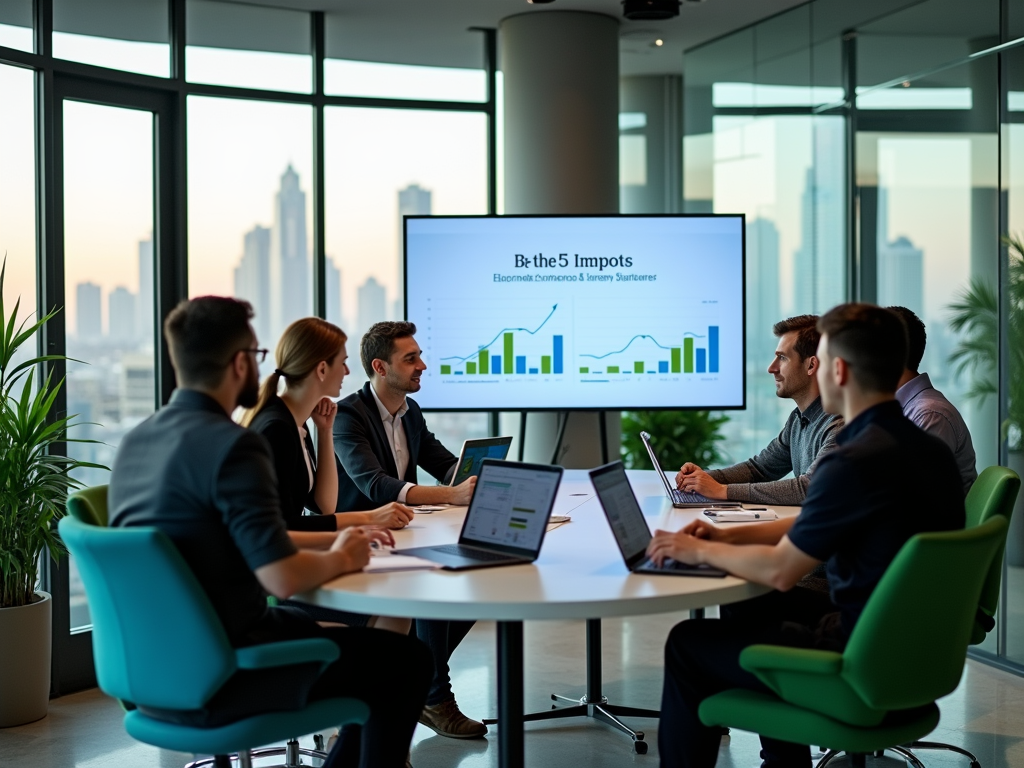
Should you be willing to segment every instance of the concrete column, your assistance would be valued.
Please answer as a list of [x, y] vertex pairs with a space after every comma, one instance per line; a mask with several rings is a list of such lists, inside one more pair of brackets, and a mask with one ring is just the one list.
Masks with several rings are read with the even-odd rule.
[[626, 141], [636, 143], [634, 154], [642, 153], [644, 162], [643, 184], [627, 183], [627, 179], [620, 179], [620, 209], [622, 213], [677, 213], [682, 211], [682, 77], [677, 75], [624, 76], [620, 81], [620, 112], [632, 115], [643, 115], [643, 125], [620, 127], [620, 150]]
[[[618, 114], [619, 110], [618, 19], [601, 14], [571, 11], [528, 12], [502, 20], [499, 29], [500, 66], [504, 78], [505, 210], [506, 214], [597, 214], [619, 212], [618, 166]], [[597, 413], [574, 413], [570, 418], [563, 443], [563, 451], [558, 462], [567, 467], [584, 468], [598, 465], [602, 457]], [[528, 415], [524, 460], [542, 463], [551, 463], [558, 432], [558, 413], [535, 412]], [[618, 411], [607, 414], [607, 449], [611, 460], [619, 456], [620, 420]], [[516, 435], [512, 456], [518, 455], [519, 413], [504, 413], [501, 418], [501, 433]]]

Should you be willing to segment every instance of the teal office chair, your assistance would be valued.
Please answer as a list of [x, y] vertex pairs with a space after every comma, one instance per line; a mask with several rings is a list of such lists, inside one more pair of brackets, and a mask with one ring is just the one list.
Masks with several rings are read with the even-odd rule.
[[[251, 758], [284, 753], [287, 767], [299, 765], [299, 753], [322, 758], [312, 750], [297, 750], [297, 743], [286, 748], [260, 749], [253, 748], [341, 724], [365, 722], [370, 713], [365, 703], [344, 697], [306, 703], [306, 695], [325, 667], [338, 657], [338, 646], [322, 638], [277, 642], [237, 649], [231, 647], [223, 627], [201, 587], [171, 541], [155, 528], [108, 529], [68, 516], [59, 522], [60, 535], [76, 560], [88, 597], [93, 621], [93, 645], [98, 683], [104, 692], [134, 706], [124, 717], [125, 728], [134, 739], [168, 750], [215, 755], [189, 764], [189, 768], [206, 765], [231, 766], [230, 754], [237, 753], [239, 768], [251, 768]], [[260, 712], [212, 727], [199, 727], [171, 722], [177, 714], [215, 709], [215, 695], [240, 670], [271, 677], [283, 703], [280, 711]]]
[[848, 753], [855, 768], [864, 768], [866, 755], [890, 748], [904, 757], [916, 768], [924, 766], [912, 752], [896, 745], [911, 743], [932, 731], [940, 721], [936, 700], [954, 691], [961, 677], [979, 600], [991, 564], [1005, 537], [1007, 520], [998, 516], [967, 530], [916, 535], [905, 544], [883, 576], [862, 613], [843, 653], [765, 645], [748, 646], [740, 655], [740, 665], [761, 680], [773, 693], [734, 689], [709, 697], [700, 704], [699, 715], [704, 725], [733, 727], [796, 743], [821, 745], [829, 750], [819, 767], [839, 752]]

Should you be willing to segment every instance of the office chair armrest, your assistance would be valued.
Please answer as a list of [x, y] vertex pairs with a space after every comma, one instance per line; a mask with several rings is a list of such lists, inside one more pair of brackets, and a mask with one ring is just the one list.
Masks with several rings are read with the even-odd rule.
[[338, 658], [339, 650], [336, 644], [324, 638], [312, 638], [263, 644], [236, 649], [237, 668], [253, 670], [315, 662], [322, 662], [325, 666]]
[[842, 654], [830, 651], [793, 648], [770, 645], [754, 645], [746, 648], [741, 652], [739, 659], [742, 668], [753, 673], [772, 670], [794, 672], [807, 674], [834, 675], [842, 671], [843, 661]]

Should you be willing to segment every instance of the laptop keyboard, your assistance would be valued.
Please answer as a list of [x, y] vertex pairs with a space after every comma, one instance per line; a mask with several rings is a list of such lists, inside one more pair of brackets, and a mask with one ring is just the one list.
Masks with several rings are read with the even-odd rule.
[[495, 561], [508, 560], [510, 556], [503, 553], [497, 553], [484, 551], [459, 545], [444, 545], [433, 547], [434, 551], [455, 555], [486, 562]]
[[706, 503], [712, 501], [700, 494], [681, 491], [677, 489], [672, 490], [673, 501], [680, 503]]

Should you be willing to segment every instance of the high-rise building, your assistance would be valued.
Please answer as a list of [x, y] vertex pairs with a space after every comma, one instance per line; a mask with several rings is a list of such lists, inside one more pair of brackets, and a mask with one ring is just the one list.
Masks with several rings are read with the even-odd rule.
[[432, 192], [415, 184], [411, 184], [398, 192], [398, 249], [394, 311], [392, 317], [396, 319], [404, 316], [404, 216], [409, 215], [430, 215], [432, 211]]
[[794, 255], [794, 289], [792, 314], [796, 315], [822, 312], [842, 301], [845, 295], [845, 197], [843, 156], [842, 152], [844, 129], [841, 119], [818, 118], [813, 129], [814, 155], [816, 161], [807, 169], [804, 190], [801, 196], [801, 245]]
[[292, 320], [311, 314], [311, 297], [308, 261], [309, 257], [306, 220], [306, 196], [300, 187], [299, 176], [290, 164], [282, 175], [280, 188], [275, 196], [273, 228], [271, 234], [270, 263], [270, 332], [267, 337], [271, 344]]
[[258, 225], [243, 236], [243, 257], [234, 271], [234, 296], [246, 300], [252, 304], [255, 312], [253, 326], [261, 343], [271, 343], [270, 260], [271, 230]]
[[136, 313], [135, 327], [138, 338], [144, 343], [152, 343], [156, 332], [160, 325], [155, 317], [154, 308], [154, 257], [152, 236], [146, 240], [140, 241], [138, 245], [138, 260], [139, 278], [137, 298], [135, 303]]
[[878, 190], [877, 245], [877, 299], [880, 306], [902, 306], [907, 308], [924, 319], [923, 292], [923, 251], [915, 246], [909, 238], [901, 235], [890, 241], [888, 190], [880, 185]]
[[325, 262], [326, 319], [330, 322], [344, 329], [345, 323], [342, 300], [342, 283], [341, 272], [336, 266], [332, 257], [327, 256]]
[[83, 282], [76, 285], [76, 330], [78, 340], [89, 342], [98, 341], [102, 335], [101, 287], [91, 282]]
[[778, 229], [772, 220], [758, 218], [748, 223], [746, 239], [747, 249], [746, 263], [747, 303], [747, 341], [748, 359], [753, 361], [758, 369], [768, 366], [775, 348], [775, 339], [772, 333], [772, 326], [781, 319], [779, 270], [780, 266], [779, 244], [780, 238]]
[[134, 294], [122, 286], [118, 286], [108, 295], [108, 337], [113, 341], [121, 343], [137, 341], [137, 302]]
[[357, 291], [357, 297], [358, 301], [356, 331], [359, 337], [373, 324], [386, 319], [386, 292], [384, 288], [372, 275]]

